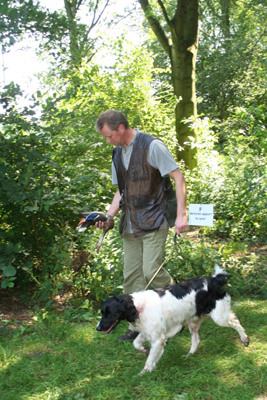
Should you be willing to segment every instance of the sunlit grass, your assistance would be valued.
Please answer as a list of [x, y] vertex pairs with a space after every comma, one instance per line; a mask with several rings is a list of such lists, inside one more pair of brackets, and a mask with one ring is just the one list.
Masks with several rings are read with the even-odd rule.
[[247, 349], [243, 346], [234, 330], [217, 327], [211, 320], [204, 323], [201, 329], [201, 341], [198, 351], [194, 356], [184, 357], [190, 347], [190, 335], [187, 329], [180, 334], [169, 340], [156, 370], [141, 377], [137, 375], [144, 366], [146, 356], [136, 351], [131, 343], [116, 342], [116, 337], [126, 329], [127, 325], [122, 323], [112, 335], [104, 335], [96, 331], [97, 318], [91, 323], [67, 323], [53, 314], [26, 331], [22, 336], [9, 336], [2, 333], [0, 351], [0, 392], [4, 400], [59, 400], [94, 399], [98, 400], [109, 399], [161, 399], [250, 400], [267, 397], [267, 305], [265, 301], [238, 300], [233, 307], [251, 339], [251, 344]]

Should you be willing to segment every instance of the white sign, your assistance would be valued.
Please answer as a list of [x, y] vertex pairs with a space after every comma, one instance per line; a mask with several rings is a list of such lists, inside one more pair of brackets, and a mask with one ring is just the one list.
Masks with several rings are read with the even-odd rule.
[[189, 204], [189, 225], [200, 226], [213, 226], [213, 205], [211, 204]]

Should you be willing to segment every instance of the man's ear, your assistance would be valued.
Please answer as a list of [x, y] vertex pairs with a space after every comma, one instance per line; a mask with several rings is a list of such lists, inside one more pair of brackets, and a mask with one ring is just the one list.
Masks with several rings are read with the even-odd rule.
[[125, 126], [123, 124], [119, 124], [118, 129], [118, 131], [119, 133], [123, 133], [125, 130]]

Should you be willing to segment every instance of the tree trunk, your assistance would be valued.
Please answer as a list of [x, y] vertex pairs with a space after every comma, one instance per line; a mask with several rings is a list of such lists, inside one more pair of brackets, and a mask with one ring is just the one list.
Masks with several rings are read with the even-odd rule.
[[[196, 165], [196, 161], [195, 156], [198, 148], [194, 145], [197, 141], [197, 135], [196, 128], [189, 127], [195, 120], [197, 116], [197, 112], [195, 88], [195, 70], [198, 42], [199, 0], [177, 0], [177, 7], [172, 19], [169, 18], [166, 8], [161, 0], [157, 0], [159, 7], [170, 30], [170, 34], [164, 30], [156, 17], [148, 0], [138, 0], [151, 27], [171, 61], [173, 89], [178, 101], [175, 111], [177, 140], [178, 140], [177, 153], [178, 160], [184, 160], [186, 166], [192, 170]], [[183, 122], [190, 118], [191, 122]]]
[[[188, 168], [193, 169], [196, 165], [196, 160], [195, 156], [197, 151], [197, 147], [193, 145], [197, 142], [197, 132], [195, 127], [192, 127], [192, 122], [196, 122], [197, 114], [197, 108], [195, 86], [195, 71], [198, 41], [198, 29], [199, 7], [198, 0], [179, 0], [177, 6], [177, 10], [171, 25], [172, 43], [171, 59], [172, 71], [172, 77], [174, 92], [178, 100], [175, 112], [176, 120], [176, 128], [178, 144], [184, 149], [180, 151], [177, 147], [177, 156], [178, 160], [184, 160]], [[190, 118], [191, 122], [183, 122]]]
[[70, 1], [68, 0], [64, 0], [65, 9], [67, 14], [69, 26], [70, 51], [72, 63], [72, 65], [76, 67], [80, 67], [82, 58], [79, 46], [78, 39], [78, 30], [77, 26], [76, 17], [77, 10], [81, 2], [81, 0], [77, 6], [77, 0]]

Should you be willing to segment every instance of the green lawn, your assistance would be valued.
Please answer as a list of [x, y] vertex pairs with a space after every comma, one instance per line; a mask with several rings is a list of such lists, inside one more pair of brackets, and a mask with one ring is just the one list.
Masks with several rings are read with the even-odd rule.
[[211, 320], [204, 323], [201, 329], [202, 340], [196, 354], [186, 358], [181, 356], [187, 353], [190, 347], [190, 335], [188, 329], [169, 340], [164, 353], [155, 371], [142, 377], [138, 376], [145, 363], [146, 356], [136, 351], [130, 342], [116, 342], [117, 336], [123, 332], [128, 325], [121, 323], [114, 333], [106, 336], [95, 330], [97, 320], [83, 324], [66, 322], [55, 314], [47, 315], [45, 319], [22, 333], [9, 334], [8, 326], [1, 331], [0, 341], [0, 398], [4, 400], [61, 400], [96, 399], [100, 400], [129, 399], [179, 399], [214, 400], [219, 399], [238, 400], [267, 399], [267, 301], [247, 300], [233, 302], [233, 307], [251, 340], [250, 346], [245, 348], [239, 339], [237, 332], [229, 328], [219, 328]]

